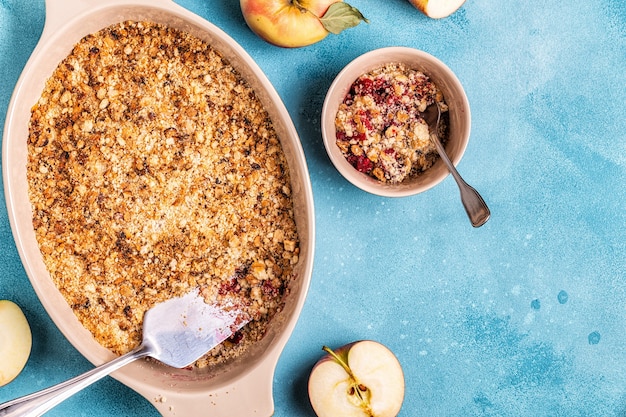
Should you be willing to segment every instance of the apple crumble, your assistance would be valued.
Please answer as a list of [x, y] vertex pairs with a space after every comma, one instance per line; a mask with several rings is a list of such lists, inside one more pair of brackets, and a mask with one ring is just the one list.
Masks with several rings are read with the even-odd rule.
[[445, 117], [448, 109], [441, 92], [433, 82], [423, 73], [400, 64], [391, 63], [364, 74], [354, 82], [340, 106], [335, 120], [336, 132], [336, 143], [347, 160], [354, 168], [383, 182], [398, 183], [412, 176], [418, 175], [432, 166], [438, 157], [435, 146], [430, 139], [429, 128], [422, 114], [430, 104], [439, 103], [442, 113], [442, 123], [440, 123], [440, 138], [444, 144], [447, 136]]
[[242, 303], [253, 321], [197, 363], [201, 366], [215, 364], [238, 355], [262, 337], [271, 318], [280, 309], [299, 254], [299, 242], [293, 214], [289, 173], [286, 159], [270, 119], [251, 87], [221, 55], [205, 42], [182, 31], [154, 23], [129, 21], [117, 24], [84, 37], [54, 71], [32, 111], [29, 128], [27, 171], [35, 232], [48, 272], [82, 324], [90, 331], [99, 343], [120, 355], [140, 344], [143, 313], [157, 303], [199, 288], [208, 303], [232, 296]]

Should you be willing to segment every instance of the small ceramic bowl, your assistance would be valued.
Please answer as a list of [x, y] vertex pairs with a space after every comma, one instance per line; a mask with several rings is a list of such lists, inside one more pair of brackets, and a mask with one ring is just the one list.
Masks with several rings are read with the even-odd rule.
[[447, 154], [455, 166], [460, 161], [468, 143], [471, 125], [471, 117], [468, 99], [460, 82], [453, 72], [441, 61], [428, 53], [408, 47], [389, 47], [371, 51], [362, 55], [351, 62], [338, 74], [327, 92], [322, 111], [322, 133], [325, 147], [332, 162], [339, 172], [352, 184], [372, 194], [388, 197], [401, 197], [421, 193], [440, 183], [450, 172], [440, 159], [421, 175], [412, 177], [396, 184], [384, 183], [364, 173], [358, 171], [346, 160], [336, 143], [335, 118], [339, 107], [354, 81], [360, 76], [387, 63], [404, 63], [407, 67], [420, 71], [429, 77], [443, 93], [445, 101], [449, 107], [449, 136], [445, 146]]

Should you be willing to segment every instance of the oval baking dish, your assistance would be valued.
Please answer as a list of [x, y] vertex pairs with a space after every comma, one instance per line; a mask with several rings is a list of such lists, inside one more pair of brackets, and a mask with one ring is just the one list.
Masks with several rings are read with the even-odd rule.
[[[306, 296], [312, 273], [315, 229], [312, 191], [305, 158], [297, 133], [288, 113], [274, 88], [255, 62], [235, 41], [217, 27], [169, 0], [46, 0], [46, 22], [42, 36], [24, 69], [14, 91], [7, 113], [3, 142], [3, 176], [8, 213], [17, 248], [29, 278], [46, 311], [67, 339], [95, 366], [110, 360], [115, 356], [95, 341], [91, 335], [79, 322], [52, 281], [46, 269], [36, 240], [28, 191], [27, 168], [27, 138], [31, 107], [37, 102], [47, 79], [80, 39], [113, 24], [128, 20], [143, 20], [163, 24], [189, 33], [205, 41], [222, 54], [255, 91], [271, 118], [283, 148], [289, 166], [296, 223], [300, 240], [300, 258], [294, 270], [295, 278], [287, 292], [284, 309], [272, 319], [265, 337], [239, 358], [218, 367], [190, 370], [177, 370], [152, 361], [139, 361], [117, 371], [113, 376], [145, 397], [164, 415], [193, 416], [205, 415], [234, 417], [255, 415], [268, 417], [273, 413], [272, 382], [277, 361], [295, 326]], [[167, 398], [167, 403], [153, 401], [160, 397]]]

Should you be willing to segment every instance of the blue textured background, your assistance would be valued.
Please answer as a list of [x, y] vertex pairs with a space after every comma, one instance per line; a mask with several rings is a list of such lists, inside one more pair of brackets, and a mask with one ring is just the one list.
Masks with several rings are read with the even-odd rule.
[[[266, 44], [247, 29], [236, 0], [182, 0], [178, 3], [218, 25], [246, 48], [272, 81], [288, 108], [301, 137], [310, 168], [316, 206], [317, 236], [315, 268], [309, 295], [298, 325], [280, 360], [274, 380], [276, 416], [313, 416], [306, 392], [308, 374], [325, 344], [335, 347], [357, 339], [376, 339], [392, 348], [404, 367], [407, 392], [401, 416], [626, 416], [626, 2], [622, 0], [512, 1], [468, 0], [461, 10], [445, 20], [427, 20], [405, 0], [351, 0], [371, 21], [312, 46], [291, 51]], [[336, 74], [352, 59], [374, 48], [394, 45], [410, 46], [427, 51], [447, 63], [463, 83], [471, 104], [473, 128], [470, 143], [458, 170], [482, 193], [492, 210], [492, 219], [480, 229], [473, 229], [465, 217], [452, 177], [422, 195], [401, 199], [378, 198], [354, 188], [339, 175], [326, 156], [320, 134], [320, 112], [325, 92]], [[22, 305], [34, 332], [33, 353], [22, 375], [0, 390], [0, 402], [65, 379], [92, 367], [60, 334], [39, 303], [22, 268], [12, 237], [2, 192], [0, 215], [0, 296]], [[43, 1], [0, 0], [0, 124], [4, 121], [11, 92], [44, 26]], [[50, 416], [149, 416], [157, 414], [149, 402], [109, 377], [50, 411]]]

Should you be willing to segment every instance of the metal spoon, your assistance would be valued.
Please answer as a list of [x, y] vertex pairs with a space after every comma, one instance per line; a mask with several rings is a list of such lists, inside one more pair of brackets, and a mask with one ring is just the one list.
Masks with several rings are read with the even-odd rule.
[[439, 126], [441, 115], [441, 110], [437, 102], [433, 105], [428, 106], [423, 115], [429, 127], [431, 139], [435, 145], [437, 151], [458, 185], [460, 192], [462, 202], [473, 227], [479, 227], [486, 223], [490, 217], [490, 210], [478, 192], [464, 181], [447, 155], [443, 146], [439, 138]]
[[23, 417], [36, 417], [44, 413], [79, 391], [134, 360], [149, 356], [158, 360], [167, 365], [179, 368], [183, 368], [193, 363], [211, 349], [225, 340], [249, 321], [244, 313], [232, 305], [224, 307], [205, 303], [203, 298], [196, 289], [182, 297], [171, 299], [157, 305], [145, 313], [143, 325], [143, 340], [140, 346], [134, 350], [109, 362], [67, 381], [43, 390], [5, 403], [0, 405], [0, 416]]

